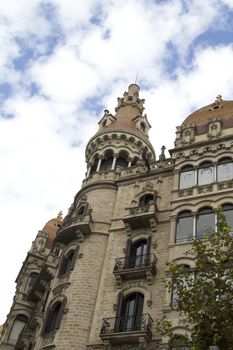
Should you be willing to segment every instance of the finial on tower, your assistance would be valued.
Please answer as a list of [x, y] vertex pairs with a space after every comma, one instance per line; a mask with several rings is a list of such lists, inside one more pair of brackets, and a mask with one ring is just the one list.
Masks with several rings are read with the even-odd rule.
[[140, 87], [136, 84], [135, 83], [128, 86], [128, 92], [124, 92], [123, 96], [122, 98], [118, 98], [118, 104], [116, 108], [115, 109], [116, 113], [119, 109], [119, 108], [130, 105], [139, 109], [140, 113], [142, 113], [144, 109], [143, 105], [145, 101], [144, 99], [140, 99], [139, 96]]
[[60, 210], [57, 216], [57, 219], [61, 221], [63, 220], [63, 212], [61, 211]]

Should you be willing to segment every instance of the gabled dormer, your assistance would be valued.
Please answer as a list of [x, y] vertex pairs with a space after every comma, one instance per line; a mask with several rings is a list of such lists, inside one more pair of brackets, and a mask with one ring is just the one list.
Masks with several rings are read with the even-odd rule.
[[134, 121], [137, 128], [143, 132], [148, 136], [149, 128], [150, 130], [151, 126], [148, 121], [147, 119], [147, 115], [145, 114], [143, 115], [139, 115], [132, 120]]
[[109, 112], [106, 108], [104, 111], [104, 115], [101, 120], [100, 120], [98, 124], [99, 124], [99, 130], [100, 130], [105, 127], [108, 127], [112, 122], [116, 120], [116, 118], [111, 114]]

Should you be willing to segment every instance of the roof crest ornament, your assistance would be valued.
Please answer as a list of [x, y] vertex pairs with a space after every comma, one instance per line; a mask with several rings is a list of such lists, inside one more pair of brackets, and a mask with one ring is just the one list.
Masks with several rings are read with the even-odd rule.
[[217, 110], [223, 108], [222, 102], [223, 102], [222, 96], [219, 94], [218, 96], [217, 94], [215, 101], [211, 106], [209, 109], [209, 111], [212, 111]]

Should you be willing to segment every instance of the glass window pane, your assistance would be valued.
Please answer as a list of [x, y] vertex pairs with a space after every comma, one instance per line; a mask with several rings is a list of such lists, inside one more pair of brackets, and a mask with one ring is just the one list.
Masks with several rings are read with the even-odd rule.
[[195, 185], [195, 179], [194, 170], [192, 170], [190, 171], [181, 172], [180, 175], [180, 189], [182, 189], [191, 187]]
[[230, 180], [233, 179], [233, 164], [231, 161], [230, 163], [220, 164], [217, 167], [217, 177], [219, 182], [224, 181]]
[[208, 213], [204, 214], [201, 214], [197, 216], [196, 223], [196, 236], [197, 238], [201, 238], [203, 235], [211, 233], [215, 231], [215, 217], [214, 213]]
[[226, 210], [226, 212], [223, 208], [223, 213], [225, 217], [227, 223], [230, 227], [232, 233], [233, 230], [233, 209], [229, 210]]
[[177, 219], [176, 232], [176, 242], [183, 242], [192, 240], [193, 234], [193, 218], [192, 216], [188, 216], [188, 217], [179, 218]]
[[19, 336], [21, 332], [26, 324], [26, 323], [20, 320], [15, 320], [9, 337], [9, 342], [12, 344], [16, 344]]
[[198, 185], [203, 185], [211, 183], [214, 181], [214, 173], [213, 166], [208, 166], [210, 167], [206, 167], [198, 169]]

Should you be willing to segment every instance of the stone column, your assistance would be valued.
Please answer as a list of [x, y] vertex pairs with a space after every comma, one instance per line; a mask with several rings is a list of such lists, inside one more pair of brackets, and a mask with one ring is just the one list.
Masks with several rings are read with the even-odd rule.
[[170, 221], [170, 243], [174, 244], [175, 243], [176, 227], [176, 216], [171, 216]]
[[115, 167], [117, 158], [117, 154], [114, 154], [112, 164], [111, 170], [115, 170]]
[[195, 213], [197, 212], [193, 213], [193, 239], [197, 238], [196, 237], [196, 221], [197, 213]]
[[99, 172], [101, 165], [101, 164], [103, 157], [99, 157], [99, 158], [96, 171]]
[[86, 178], [87, 177], [90, 175], [92, 164], [89, 164], [87, 170]]

